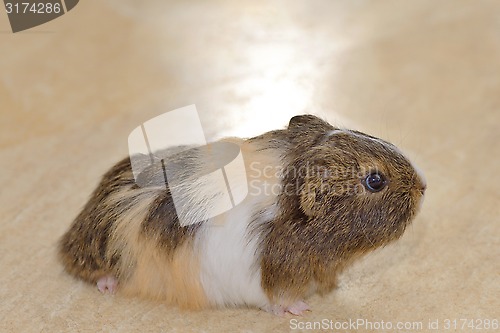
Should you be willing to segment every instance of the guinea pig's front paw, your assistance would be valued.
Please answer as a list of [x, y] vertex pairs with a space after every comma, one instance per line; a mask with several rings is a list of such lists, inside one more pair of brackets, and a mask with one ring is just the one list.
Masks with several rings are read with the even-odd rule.
[[263, 309], [268, 312], [272, 313], [278, 316], [284, 316], [287, 312], [297, 316], [301, 316], [307, 311], [311, 311], [311, 310], [308, 304], [301, 300], [300, 300], [288, 306], [285, 306], [276, 304], [267, 306], [267, 307]]
[[305, 311], [311, 311], [311, 310], [308, 304], [303, 301], [300, 300], [292, 304], [286, 308], [286, 311], [294, 315], [299, 316], [303, 315]]
[[113, 276], [107, 275], [108, 276], [101, 277], [97, 282], [97, 287], [100, 292], [104, 294], [106, 293], [113, 294], [117, 291], [116, 290], [118, 283], [117, 279]]

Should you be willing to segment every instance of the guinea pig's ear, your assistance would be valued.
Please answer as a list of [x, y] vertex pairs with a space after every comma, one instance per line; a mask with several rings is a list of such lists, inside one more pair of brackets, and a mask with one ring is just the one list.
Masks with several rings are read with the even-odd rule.
[[293, 131], [298, 130], [304, 132], [314, 132], [319, 133], [328, 131], [334, 129], [334, 127], [325, 121], [316, 116], [312, 115], [299, 115], [291, 118], [288, 127], [288, 129]]
[[312, 172], [306, 176], [304, 180], [304, 184], [301, 190], [300, 197], [300, 205], [302, 210], [306, 215], [311, 216], [315, 216], [321, 214], [324, 206], [324, 201], [325, 195], [328, 191], [328, 183], [325, 179], [329, 176], [325, 173], [327, 173], [327, 169], [320, 167], [316, 171]]

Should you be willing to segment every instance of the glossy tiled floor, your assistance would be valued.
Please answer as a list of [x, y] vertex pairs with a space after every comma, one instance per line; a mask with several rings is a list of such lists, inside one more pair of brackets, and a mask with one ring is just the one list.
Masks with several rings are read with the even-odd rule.
[[85, 0], [65, 16], [24, 33], [10, 34], [6, 15], [0, 15], [0, 204], [0, 331], [46, 332], [67, 331], [287, 331], [294, 327], [289, 318], [278, 318], [257, 310], [239, 309], [187, 313], [148, 301], [101, 296], [94, 287], [75, 281], [65, 274], [55, 258], [55, 243], [81, 208], [102, 173], [114, 162], [127, 154], [127, 136], [136, 125], [163, 112], [196, 102], [208, 139], [228, 135], [247, 136], [283, 126], [293, 114], [317, 113], [334, 123], [359, 129], [392, 141], [408, 153], [428, 177], [428, 192], [421, 214], [400, 241], [363, 259], [343, 275], [339, 289], [326, 297], [315, 297], [310, 300], [313, 311], [298, 321], [330, 320], [410, 321], [421, 322], [425, 331], [430, 320], [438, 320], [442, 330], [445, 319], [491, 319], [500, 317], [500, 193], [498, 183], [500, 149], [500, 3], [496, 1], [241, 1], [189, 1]]

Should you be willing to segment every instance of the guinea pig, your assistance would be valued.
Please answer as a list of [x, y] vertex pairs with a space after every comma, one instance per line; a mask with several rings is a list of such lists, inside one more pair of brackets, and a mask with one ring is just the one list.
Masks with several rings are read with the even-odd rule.
[[[179, 221], [170, 188], [151, 182], [150, 186], [139, 186], [133, 174], [130, 157], [123, 159], [107, 172], [83, 209], [59, 242], [59, 255], [66, 271], [74, 276], [94, 284], [103, 293], [120, 293], [150, 298], [188, 309], [241, 306], [257, 307], [281, 316], [288, 312], [298, 316], [311, 309], [303, 300], [315, 293], [324, 294], [335, 288], [337, 277], [344, 268], [362, 255], [398, 239], [419, 210], [426, 187], [424, 178], [398, 148], [386, 141], [352, 130], [337, 128], [312, 114], [292, 117], [286, 129], [272, 131], [249, 139], [230, 138], [222, 140], [239, 146], [244, 161], [248, 193], [241, 203], [216, 216], [186, 224]], [[173, 147], [165, 160], [180, 174], [195, 178], [203, 169], [206, 157], [202, 150], [195, 147], [187, 153]], [[163, 178], [162, 168], [153, 167], [147, 172], [150, 179]], [[196, 197], [196, 185], [188, 188]]]

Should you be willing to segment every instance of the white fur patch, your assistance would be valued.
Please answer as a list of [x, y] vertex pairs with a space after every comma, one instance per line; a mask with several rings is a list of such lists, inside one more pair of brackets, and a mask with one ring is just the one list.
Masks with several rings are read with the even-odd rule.
[[[267, 223], [275, 217], [277, 194], [266, 192], [266, 186], [272, 186], [279, 185], [280, 180], [273, 172], [271, 176], [263, 171], [266, 167], [279, 165], [279, 155], [273, 150], [259, 150], [257, 145], [253, 146], [242, 144], [242, 148], [246, 162], [247, 180], [255, 185], [241, 203], [229, 211], [213, 218], [206, 222], [198, 231], [195, 245], [200, 254], [200, 276], [202, 285], [208, 299], [214, 305], [221, 306], [246, 305], [264, 308], [269, 305], [269, 300], [261, 285], [261, 272], [259, 260], [259, 233], [251, 230], [257, 226], [255, 223]], [[257, 212], [258, 214], [257, 221], [253, 221]], [[238, 183], [231, 186], [237, 187]]]
[[270, 304], [261, 286], [261, 271], [257, 261], [258, 256], [257, 249], [259, 240], [257, 235], [249, 236], [248, 226], [251, 221], [251, 214], [256, 211], [249, 205], [243, 204], [238, 206], [223, 217], [225, 221], [211, 221], [205, 224], [198, 234], [197, 242], [200, 252], [200, 259], [201, 281], [207, 297], [212, 304], [219, 306], [244, 305], [256, 306], [262, 308]]

